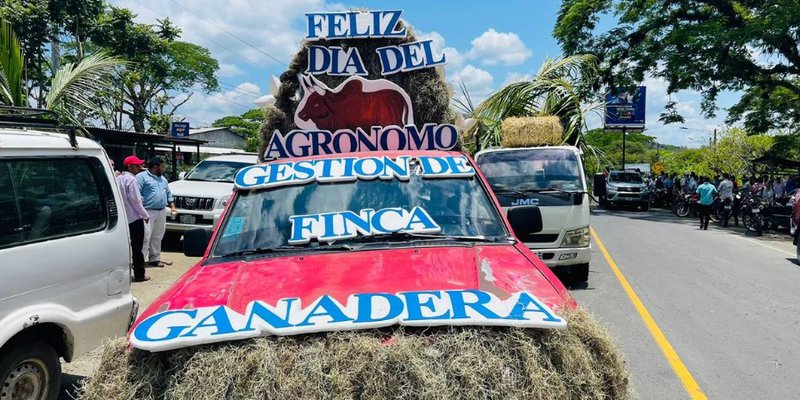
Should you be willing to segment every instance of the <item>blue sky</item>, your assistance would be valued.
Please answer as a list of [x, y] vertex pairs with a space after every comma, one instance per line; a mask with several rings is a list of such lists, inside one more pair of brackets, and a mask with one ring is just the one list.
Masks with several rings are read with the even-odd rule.
[[[304, 12], [346, 10], [356, 7], [374, 10], [387, 9], [403, 9], [403, 17], [422, 37], [432, 39], [436, 47], [448, 56], [447, 75], [450, 83], [463, 79], [475, 100], [479, 100], [508, 83], [534, 73], [545, 58], [558, 56], [562, 53], [552, 34], [560, 2], [553, 0], [515, 1], [362, 1], [357, 3], [316, 0], [111, 0], [112, 4], [128, 8], [137, 13], [139, 22], [150, 23], [168, 16], [183, 30], [183, 39], [208, 47], [220, 63], [220, 92], [208, 94], [197, 92], [178, 112], [178, 116], [184, 117], [195, 127], [206, 126], [221, 116], [242, 113], [255, 106], [253, 100], [270, 93], [270, 76], [281, 74], [302, 40], [306, 26]], [[700, 99], [697, 93], [683, 92], [673, 96], [686, 119], [685, 130], [679, 129], [679, 125], [664, 126], [656, 120], [667, 100], [666, 83], [661, 80], [649, 78], [643, 83], [648, 86], [647, 111], [647, 133], [657, 137], [660, 142], [693, 147], [707, 141], [712, 129], [722, 127], [724, 109], [716, 119], [708, 120], [700, 116]], [[734, 94], [726, 93], [721, 96], [720, 107], [731, 106], [737, 98]], [[590, 120], [593, 127], [600, 126], [600, 116]]]

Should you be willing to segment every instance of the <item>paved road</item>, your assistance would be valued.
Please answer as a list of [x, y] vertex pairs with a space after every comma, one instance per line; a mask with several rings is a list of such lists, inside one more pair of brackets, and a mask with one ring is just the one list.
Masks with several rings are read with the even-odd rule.
[[[598, 210], [592, 216], [592, 226], [612, 258], [702, 391], [710, 399], [800, 399], [800, 267], [793, 261], [794, 249], [787, 235], [769, 235], [763, 238], [753, 238], [731, 229], [726, 230], [712, 225], [707, 232], [699, 230], [694, 220], [677, 218], [665, 212], [606, 211]], [[681, 380], [670, 365], [595, 242], [588, 287], [573, 289], [572, 293], [577, 300], [597, 315], [609, 329], [626, 355], [639, 399], [673, 399], [690, 398]]]

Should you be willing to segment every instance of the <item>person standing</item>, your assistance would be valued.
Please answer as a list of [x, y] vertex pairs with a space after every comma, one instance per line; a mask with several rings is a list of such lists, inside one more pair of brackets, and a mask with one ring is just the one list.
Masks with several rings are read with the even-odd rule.
[[156, 157], [148, 161], [148, 170], [136, 176], [143, 199], [143, 204], [149, 215], [150, 222], [146, 225], [144, 242], [142, 251], [150, 266], [161, 267], [165, 265], [160, 259], [162, 241], [166, 230], [167, 206], [174, 214], [176, 210], [173, 197], [169, 188], [167, 179], [163, 175], [165, 167], [161, 159]]
[[145, 231], [145, 225], [148, 221], [150, 217], [144, 206], [138, 183], [135, 176], [143, 170], [144, 161], [133, 155], [124, 159], [123, 166], [126, 170], [117, 176], [117, 182], [121, 192], [127, 218], [130, 237], [130, 244], [132, 252], [132, 266], [134, 274], [133, 282], [142, 282], [150, 280], [149, 276], [145, 275], [145, 262], [142, 250], [144, 241]]
[[703, 177], [702, 180], [703, 183], [696, 189], [699, 196], [700, 222], [700, 229], [707, 230], [710, 217], [711, 206], [714, 200], [714, 196], [717, 192], [717, 190], [709, 181], [709, 177]]
[[776, 201], [782, 201], [783, 199], [786, 195], [785, 186], [780, 177], [776, 177], [775, 182], [773, 186], [773, 191]]
[[[723, 173], [723, 180], [719, 183], [718, 190], [722, 205], [723, 215], [722, 221], [723, 223], [723, 227], [727, 227], [731, 216], [734, 196], [734, 185], [727, 173]], [[737, 226], [738, 224], [738, 217], [737, 219]]]

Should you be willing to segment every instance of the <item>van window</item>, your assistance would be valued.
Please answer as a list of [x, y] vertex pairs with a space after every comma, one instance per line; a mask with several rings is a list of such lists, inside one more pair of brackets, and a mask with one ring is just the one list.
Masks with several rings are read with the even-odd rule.
[[21, 240], [19, 214], [16, 199], [14, 195], [9, 166], [5, 163], [0, 163], [0, 193], [0, 248]]
[[[13, 243], [0, 243], [0, 247], [85, 233], [105, 228], [108, 222], [108, 215], [105, 208], [102, 195], [89, 160], [85, 158], [56, 158], [54, 159], [29, 159], [9, 160], [0, 162], [0, 170], [5, 169], [10, 173], [10, 180], [19, 219], [18, 236], [12, 236]], [[8, 210], [3, 210], [3, 219], [12, 217], [5, 215]]]

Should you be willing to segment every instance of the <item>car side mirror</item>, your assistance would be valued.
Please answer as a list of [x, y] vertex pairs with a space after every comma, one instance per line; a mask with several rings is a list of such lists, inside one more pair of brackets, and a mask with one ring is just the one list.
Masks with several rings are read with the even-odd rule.
[[199, 228], [197, 229], [192, 229], [185, 232], [183, 236], [183, 251], [185, 256], [194, 257], [203, 257], [210, 241], [212, 232], [203, 228]]
[[593, 177], [593, 195], [596, 197], [602, 197], [606, 196], [607, 192], [606, 183], [606, 179], [605, 174], [601, 173], [596, 173]]
[[186, 176], [186, 172], [185, 171], [181, 171], [178, 175], [178, 179], [183, 180], [185, 177]]
[[517, 238], [525, 242], [530, 235], [540, 232], [543, 228], [543, 223], [540, 209], [536, 206], [520, 206], [508, 208], [507, 217], [513, 231]]

